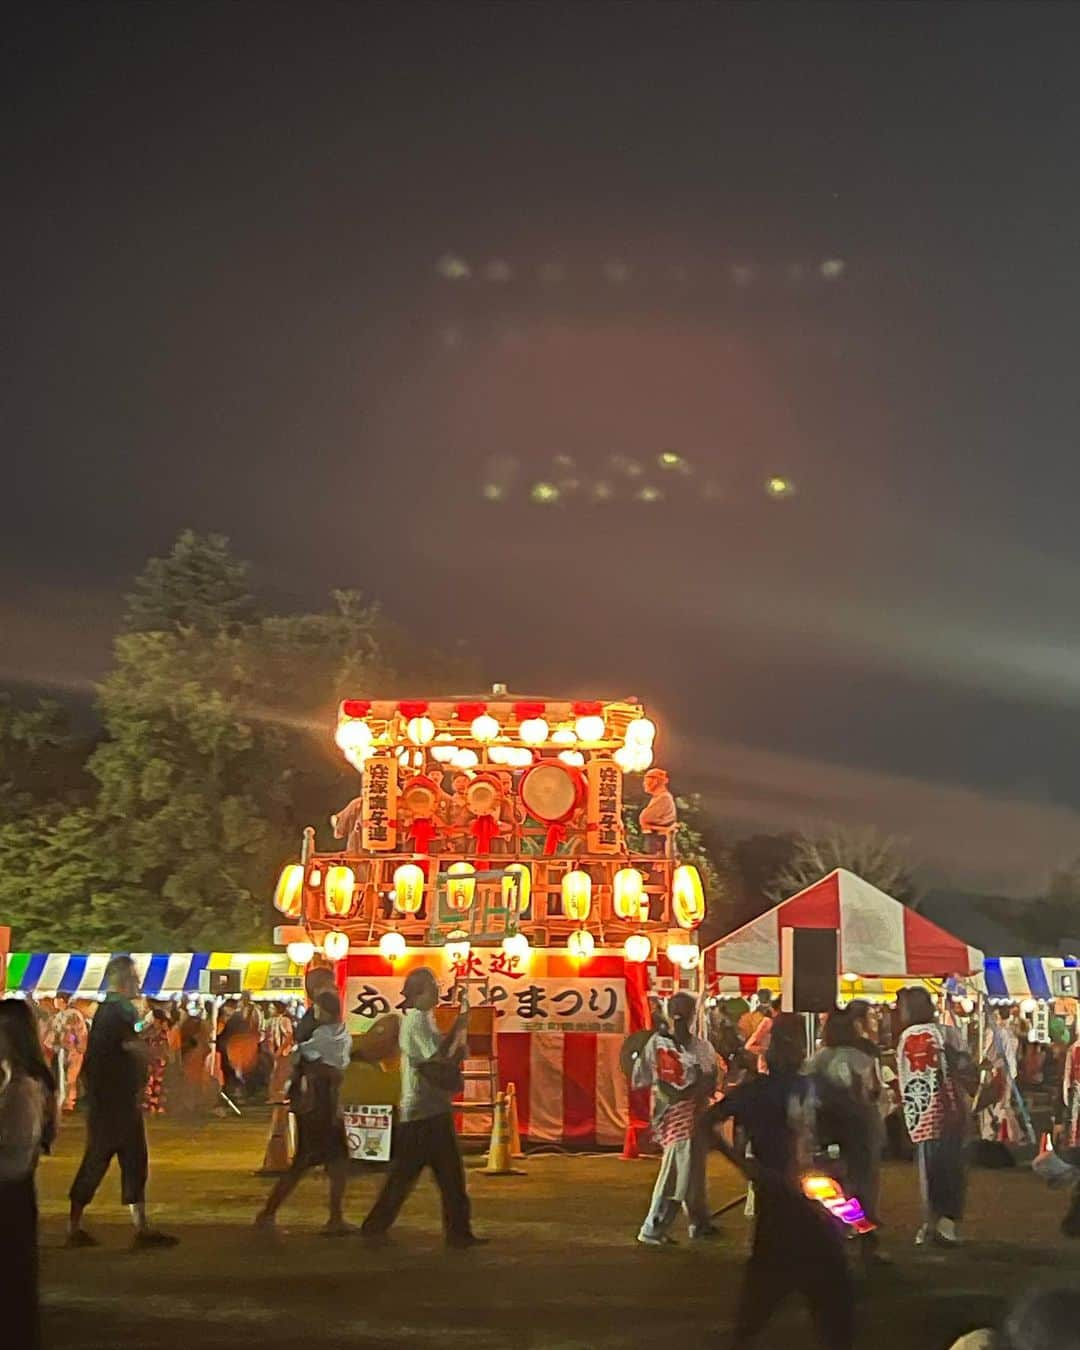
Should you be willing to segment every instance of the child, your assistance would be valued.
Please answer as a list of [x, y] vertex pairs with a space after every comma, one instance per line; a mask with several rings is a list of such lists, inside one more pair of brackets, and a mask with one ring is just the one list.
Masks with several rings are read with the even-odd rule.
[[292, 1101], [297, 1127], [297, 1148], [290, 1170], [279, 1178], [255, 1222], [258, 1228], [273, 1229], [278, 1208], [296, 1187], [304, 1173], [314, 1167], [323, 1166], [329, 1179], [329, 1219], [322, 1231], [325, 1236], [344, 1236], [358, 1230], [344, 1221], [343, 1206], [347, 1178], [348, 1148], [339, 1106], [339, 1088], [350, 1059], [351, 1041], [343, 1020], [340, 999], [334, 990], [326, 989], [317, 994], [314, 1005], [315, 1028], [296, 1050], [299, 1074]]

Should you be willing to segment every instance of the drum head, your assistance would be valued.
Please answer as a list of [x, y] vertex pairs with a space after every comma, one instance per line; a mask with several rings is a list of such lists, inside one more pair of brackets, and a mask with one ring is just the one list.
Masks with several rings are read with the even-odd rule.
[[466, 803], [469, 811], [474, 815], [494, 814], [498, 808], [500, 796], [500, 789], [498, 785], [489, 779], [477, 778], [470, 785], [465, 794]]
[[580, 805], [584, 795], [584, 780], [577, 768], [552, 760], [535, 764], [523, 774], [520, 789], [521, 800], [534, 819], [546, 824], [565, 821]]
[[434, 815], [438, 802], [438, 791], [429, 778], [419, 776], [406, 783], [402, 793], [402, 801], [407, 810], [415, 817], [425, 818]]

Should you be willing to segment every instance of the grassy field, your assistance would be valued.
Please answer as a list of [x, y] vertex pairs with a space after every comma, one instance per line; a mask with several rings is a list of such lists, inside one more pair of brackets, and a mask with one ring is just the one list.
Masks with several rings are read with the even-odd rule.
[[[436, 1191], [425, 1178], [404, 1212], [391, 1244], [373, 1250], [357, 1239], [329, 1241], [316, 1234], [324, 1215], [324, 1178], [310, 1176], [282, 1215], [285, 1232], [276, 1240], [254, 1233], [250, 1222], [269, 1183], [252, 1175], [262, 1158], [267, 1117], [258, 1112], [194, 1127], [157, 1119], [151, 1124], [151, 1206], [157, 1220], [183, 1240], [173, 1251], [132, 1253], [116, 1172], [110, 1174], [87, 1218], [102, 1246], [84, 1252], [62, 1248], [66, 1193], [82, 1145], [81, 1121], [66, 1122], [57, 1153], [40, 1167], [46, 1345], [53, 1350], [99, 1350], [120, 1346], [165, 1350], [263, 1347], [440, 1347], [571, 1349], [677, 1345], [683, 1350], [724, 1343], [744, 1253], [747, 1225], [740, 1212], [725, 1217], [723, 1242], [661, 1251], [639, 1247], [633, 1239], [647, 1204], [656, 1165], [607, 1157], [534, 1157], [523, 1162], [524, 1177], [490, 1178], [469, 1166], [476, 1226], [493, 1244], [471, 1252], [448, 1252], [441, 1245]], [[886, 1179], [887, 1244], [898, 1262], [860, 1289], [859, 1344], [871, 1350], [937, 1350], [963, 1331], [992, 1320], [1010, 1295], [1036, 1281], [1064, 1283], [1080, 1279], [1080, 1243], [1067, 1244], [1056, 1232], [1066, 1198], [1049, 1192], [1026, 1171], [973, 1174], [969, 1247], [957, 1253], [916, 1253], [910, 1244], [916, 1221], [916, 1178], [911, 1167], [890, 1164]], [[793, 1306], [778, 1319], [768, 1345], [784, 1350], [809, 1343], [802, 1311]], [[379, 1184], [378, 1172], [358, 1171], [349, 1193], [349, 1217], [361, 1219]], [[714, 1155], [710, 1175], [712, 1201], [718, 1207], [738, 1191], [736, 1175]]]

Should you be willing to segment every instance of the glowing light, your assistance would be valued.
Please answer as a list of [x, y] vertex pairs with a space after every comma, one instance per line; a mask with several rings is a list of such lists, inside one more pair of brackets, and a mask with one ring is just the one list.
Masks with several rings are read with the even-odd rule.
[[500, 728], [498, 721], [486, 713], [475, 718], [471, 724], [471, 733], [478, 742], [485, 744], [494, 741], [499, 734]]
[[655, 739], [656, 731], [655, 725], [649, 718], [643, 717], [630, 723], [627, 728], [625, 736], [627, 745], [650, 747]]
[[570, 955], [578, 959], [587, 959], [591, 957], [595, 949], [595, 940], [590, 932], [583, 930], [576, 930], [569, 935], [567, 948]]
[[409, 739], [414, 745], [421, 746], [427, 745], [435, 738], [435, 723], [428, 717], [422, 716], [411, 718], [407, 724], [407, 734]]
[[465, 911], [472, 907], [475, 894], [475, 869], [472, 864], [462, 861], [451, 864], [448, 869], [447, 892], [447, 904], [452, 910]]
[[858, 974], [851, 972], [846, 972], [841, 975], [841, 981], [850, 984], [854, 984], [858, 982], [859, 978]]
[[624, 773], [642, 773], [651, 766], [653, 758], [650, 748], [634, 745], [625, 745], [614, 752], [613, 759]]
[[964, 1015], [969, 1016], [973, 1013], [975, 1006], [974, 1002], [971, 998], [965, 997], [959, 1001], [961, 1011]]
[[302, 912], [302, 899], [304, 876], [304, 868], [299, 864], [289, 864], [282, 871], [277, 882], [273, 902], [275, 907], [289, 918], [299, 918]]
[[527, 718], [521, 722], [519, 729], [520, 738], [527, 746], [535, 746], [544, 744], [547, 740], [549, 731], [548, 724], [544, 718], [540, 717]]
[[843, 259], [825, 259], [820, 265], [819, 269], [822, 276], [827, 280], [836, 280], [840, 278], [845, 270], [846, 264]]
[[315, 950], [314, 944], [309, 941], [297, 941], [288, 944], [286, 950], [289, 960], [297, 966], [306, 966], [313, 958]]
[[672, 901], [674, 916], [681, 927], [689, 929], [700, 923], [705, 916], [705, 899], [701, 877], [697, 868], [690, 864], [683, 864], [675, 869], [672, 879]]
[[479, 758], [474, 750], [467, 748], [457, 749], [450, 760], [451, 768], [466, 770], [474, 768], [479, 764]]
[[462, 965], [467, 961], [471, 948], [469, 936], [464, 930], [455, 930], [448, 934], [445, 945], [446, 956], [452, 965]]
[[605, 728], [604, 717], [597, 715], [588, 715], [578, 718], [575, 724], [575, 728], [579, 741], [587, 743], [599, 742], [603, 739]]
[[437, 744], [432, 747], [430, 751], [431, 757], [438, 762], [443, 764], [450, 763], [458, 752], [458, 747], [451, 743], [449, 744]]
[[773, 476], [766, 481], [765, 488], [767, 495], [775, 499], [787, 498], [794, 495], [796, 490], [795, 485], [791, 479], [783, 476]]
[[624, 943], [624, 954], [627, 961], [637, 964], [646, 962], [652, 954], [652, 944], [650, 938], [645, 933], [637, 933], [629, 936]]
[[347, 917], [352, 907], [355, 884], [355, 877], [352, 869], [346, 866], [334, 866], [327, 869], [324, 892], [326, 914], [333, 917]]
[[685, 461], [682, 456], [674, 452], [663, 452], [657, 457], [657, 461], [660, 467], [670, 470], [678, 469], [685, 466]]
[[636, 499], [643, 503], [654, 503], [663, 500], [664, 494], [662, 490], [652, 485], [645, 485], [636, 494]]
[[370, 746], [372, 739], [371, 729], [365, 721], [357, 719], [344, 720], [338, 725], [335, 735], [335, 741], [339, 748], [346, 753], [366, 750]]
[[468, 263], [463, 259], [455, 255], [448, 254], [439, 260], [436, 266], [436, 271], [447, 281], [460, 281], [470, 278], [471, 270]]
[[1037, 1009], [1037, 1004], [1036, 1000], [1032, 998], [1024, 999], [1020, 1006], [1020, 1010], [1023, 1015], [1029, 1016], [1035, 1013]]
[[516, 933], [502, 938], [502, 950], [508, 957], [515, 958], [521, 962], [527, 961], [530, 953], [530, 945], [525, 933]]
[[407, 771], [422, 768], [424, 763], [423, 753], [420, 749], [411, 750], [407, 748], [403, 748], [397, 752], [397, 759], [400, 766]]
[[612, 500], [614, 493], [612, 485], [604, 480], [599, 480], [593, 484], [591, 491], [591, 495], [594, 501], [601, 503], [605, 503]]
[[[531, 870], [527, 864], [519, 863], [509, 863], [504, 872], [514, 874], [513, 878], [505, 874], [501, 880], [501, 890], [503, 905], [508, 911], [524, 914], [529, 911], [531, 899]], [[514, 893], [516, 879], [516, 900]]]
[[515, 747], [510, 749], [510, 756], [508, 760], [509, 767], [520, 768], [525, 768], [530, 766], [534, 760], [534, 756], [532, 751], [526, 748], [519, 748]]
[[406, 863], [398, 866], [395, 870], [393, 878], [395, 908], [402, 914], [417, 914], [422, 906], [425, 881], [424, 870], [416, 864]]
[[498, 765], [511, 765], [513, 752], [511, 747], [505, 744], [496, 744], [491, 746], [488, 752], [488, 758], [491, 763]]
[[574, 921], [583, 923], [588, 920], [591, 910], [591, 902], [592, 884], [590, 875], [583, 870], [575, 869], [564, 874], [561, 884], [561, 891], [564, 914]]
[[392, 962], [398, 959], [405, 954], [407, 947], [406, 939], [400, 932], [390, 931], [383, 934], [379, 941], [379, 949], [382, 956]]
[[700, 950], [696, 941], [693, 937], [685, 934], [679, 930], [675, 930], [668, 935], [667, 950], [668, 959], [674, 964], [685, 970], [692, 970], [700, 963]]
[[552, 744], [570, 747], [576, 745], [578, 738], [576, 732], [567, 728], [559, 728], [551, 733], [550, 739]]
[[639, 920], [647, 914], [647, 900], [645, 899], [644, 882], [641, 872], [632, 867], [618, 869], [613, 879], [613, 906], [616, 917], [626, 920]]
[[560, 497], [560, 490], [556, 485], [548, 482], [539, 482], [534, 484], [530, 492], [531, 500], [537, 504], [552, 504], [558, 501]]
[[503, 485], [495, 483], [485, 483], [482, 488], [482, 493], [483, 499], [489, 502], [499, 502], [505, 499], [505, 490]]
[[585, 757], [580, 751], [574, 750], [566, 750], [559, 753], [558, 758], [561, 762], [573, 767], [582, 767], [585, 763]]
[[333, 931], [326, 934], [323, 940], [323, 950], [328, 959], [335, 962], [339, 961], [348, 955], [350, 943], [349, 937], [345, 933], [338, 931]]

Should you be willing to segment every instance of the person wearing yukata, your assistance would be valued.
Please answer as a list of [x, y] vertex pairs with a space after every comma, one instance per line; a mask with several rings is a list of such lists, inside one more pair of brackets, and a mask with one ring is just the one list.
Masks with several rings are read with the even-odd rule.
[[54, 1063], [62, 1090], [63, 1098], [62, 1109], [66, 1112], [72, 1112], [76, 1109], [79, 1076], [81, 1072], [88, 1043], [89, 1029], [87, 1021], [82, 1012], [63, 995], [58, 995], [56, 999], [56, 1010], [51, 1023], [50, 1035], [54, 1054]]
[[264, 1026], [263, 1043], [272, 1065], [267, 1099], [271, 1102], [281, 1102], [284, 1098], [292, 1072], [292, 1054], [294, 1047], [294, 1024], [281, 1002], [275, 1002], [270, 1005], [271, 1013]]
[[958, 1031], [940, 1026], [931, 997], [921, 986], [901, 989], [897, 1003], [903, 1029], [896, 1050], [905, 1123], [916, 1153], [923, 1204], [923, 1221], [914, 1239], [919, 1247], [933, 1242], [948, 1248], [960, 1243], [958, 1225], [963, 1217], [966, 1194], [966, 1174], [964, 1151], [969, 1111], [960, 1077], [966, 1058]]
[[1064, 1148], [1074, 1150], [1080, 1149], [1080, 1037], [1067, 1050], [1064, 1063], [1062, 1095], [1064, 1104], [1063, 1136]]
[[1023, 1140], [1023, 1134], [1013, 1100], [1014, 1088], [1018, 1075], [1020, 1044], [1014, 1021], [1008, 1008], [998, 1008], [992, 1015], [983, 1046], [983, 1060], [990, 1072], [995, 1094], [994, 1101], [979, 1115], [980, 1136], [984, 1139], [1018, 1146]]
[[667, 1009], [671, 1024], [658, 1027], [635, 1064], [633, 1087], [652, 1087], [652, 1131], [663, 1152], [649, 1211], [636, 1239], [647, 1246], [674, 1245], [670, 1230], [681, 1208], [687, 1216], [691, 1241], [714, 1238], [720, 1232], [712, 1224], [706, 1193], [707, 1140], [698, 1129], [699, 1121], [717, 1087], [718, 1063], [716, 1052], [708, 1041], [694, 1033], [692, 1026], [697, 1007], [695, 998], [687, 993], [677, 993], [669, 999]]

